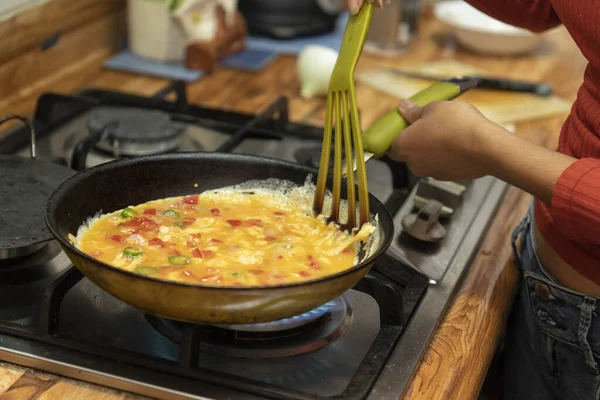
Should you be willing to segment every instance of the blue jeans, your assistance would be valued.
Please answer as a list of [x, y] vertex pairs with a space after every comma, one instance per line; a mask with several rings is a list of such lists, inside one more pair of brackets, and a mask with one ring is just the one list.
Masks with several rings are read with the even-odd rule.
[[[532, 206], [527, 215], [513, 233], [513, 248], [516, 263], [521, 273], [520, 288], [508, 320], [507, 329], [504, 371], [504, 399], [509, 400], [600, 400], [600, 318], [596, 311], [596, 303], [600, 304], [599, 298], [582, 294], [566, 288], [558, 283], [554, 277], [545, 269], [538, 258], [534, 232], [534, 214]], [[520, 240], [520, 251], [516, 249], [517, 240]]]

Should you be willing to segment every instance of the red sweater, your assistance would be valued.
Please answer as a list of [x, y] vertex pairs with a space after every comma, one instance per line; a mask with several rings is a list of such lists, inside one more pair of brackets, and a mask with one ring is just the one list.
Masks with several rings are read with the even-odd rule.
[[559, 256], [575, 269], [600, 285], [600, 0], [466, 0], [472, 5], [487, 14], [506, 23], [536, 32], [540, 32], [564, 24], [588, 62], [583, 81], [570, 113], [561, 130], [558, 151], [578, 159], [562, 173], [556, 184], [550, 206], [546, 205], [539, 200], [535, 200], [535, 218], [541, 234]]

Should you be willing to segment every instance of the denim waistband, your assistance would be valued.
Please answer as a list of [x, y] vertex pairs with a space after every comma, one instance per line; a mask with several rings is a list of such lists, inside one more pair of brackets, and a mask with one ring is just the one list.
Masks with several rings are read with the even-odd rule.
[[[577, 292], [563, 286], [545, 269], [538, 256], [537, 248], [535, 240], [533, 203], [526, 215], [513, 233], [513, 248], [515, 252], [515, 260], [524, 277], [525, 287], [529, 294], [529, 304], [541, 330], [558, 340], [573, 344], [581, 349], [588, 365], [593, 371], [597, 372], [598, 368], [593, 355], [600, 355], [600, 318], [595, 312], [600, 299], [596, 297]], [[517, 253], [516, 246], [517, 239], [520, 243], [520, 248]]]

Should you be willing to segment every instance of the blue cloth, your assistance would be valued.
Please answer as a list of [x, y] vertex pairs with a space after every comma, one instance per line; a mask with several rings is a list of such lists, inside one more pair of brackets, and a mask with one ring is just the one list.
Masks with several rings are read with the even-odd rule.
[[[252, 71], [259, 71], [275, 59], [278, 54], [288, 54], [297, 55], [306, 45], [320, 45], [339, 51], [349, 13], [342, 13], [338, 18], [334, 31], [322, 35], [298, 38], [289, 40], [280, 40], [255, 36], [248, 36], [246, 40], [246, 49], [242, 52], [233, 54], [222, 61], [220, 65], [231, 68]], [[168, 63], [155, 61], [138, 57], [128, 50], [123, 51], [104, 62], [105, 68], [169, 79], [175, 79], [190, 82], [197, 81], [206, 75], [203, 71], [189, 70], [181, 63]]]
[[162, 78], [192, 82], [201, 78], [205, 75], [203, 71], [188, 70], [182, 63], [171, 63], [155, 61], [138, 57], [128, 50], [126, 50], [106, 60], [104, 64], [105, 68], [127, 72], [158, 77]]
[[[174, 62], [170, 63], [151, 60], [138, 57], [128, 50], [126, 50], [108, 59], [104, 64], [105, 68], [144, 75], [154, 76], [162, 78], [173, 79], [191, 82], [201, 79], [205, 74], [203, 71], [187, 69], [183, 63]], [[221, 61], [220, 65], [231, 68], [252, 71], [257, 71], [264, 67], [276, 57], [276, 53], [263, 50], [248, 48], [241, 52], [233, 54]]]
[[[600, 303], [598, 298], [575, 292], [561, 285], [543, 266], [538, 258], [534, 232], [534, 215], [532, 206], [527, 215], [513, 233], [513, 248], [516, 262], [522, 277], [518, 294], [508, 321], [507, 328], [504, 380], [504, 399], [509, 400], [597, 400], [600, 394], [600, 374], [599, 370], [600, 340], [600, 316], [595, 310]], [[520, 239], [520, 255], [516, 248], [516, 241]]]

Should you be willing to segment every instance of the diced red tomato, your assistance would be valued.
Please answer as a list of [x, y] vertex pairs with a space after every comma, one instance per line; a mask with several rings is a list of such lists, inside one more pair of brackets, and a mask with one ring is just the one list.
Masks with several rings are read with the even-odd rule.
[[142, 222], [143, 221], [139, 218], [134, 218], [127, 221], [123, 222], [122, 226], [130, 228], [139, 228]]
[[199, 233], [196, 233], [188, 235], [192, 238], [197, 239], [201, 239], [202, 235]]
[[169, 252], [169, 256], [178, 256], [181, 254], [175, 249], [174, 249]]
[[157, 237], [157, 238], [150, 239], [148, 243], [154, 246], [161, 248], [165, 246], [165, 244], [162, 240]]
[[145, 209], [143, 212], [143, 214], [152, 215], [156, 215], [156, 209], [152, 208], [150, 209]]
[[216, 208], [212, 208], [211, 210], [210, 208], [210, 213], [214, 216], [220, 216], [221, 212], [220, 209]]
[[268, 241], [273, 241], [277, 240], [277, 238], [272, 236], [269, 236], [265, 237], [265, 240]]
[[196, 218], [189, 217], [185, 217], [181, 222], [184, 228], [185, 227], [192, 225], [196, 220]]
[[273, 214], [278, 216], [282, 216], [286, 214], [285, 213], [281, 211], [275, 211]]
[[189, 195], [191, 196], [184, 197], [183, 202], [187, 204], [197, 204], [198, 202], [198, 195]]
[[152, 220], [148, 218], [134, 218], [123, 223], [123, 227], [134, 228], [138, 228], [144, 231], [153, 231], [158, 229], [158, 225]]
[[106, 239], [119, 243], [123, 243], [122, 242], [123, 239], [121, 235], [110, 234], [110, 233], [106, 235]]
[[254, 226], [261, 227], [263, 226], [263, 222], [261, 220], [257, 219], [249, 219], [245, 221], [237, 220], [227, 220], [227, 222], [230, 226], [234, 227], [241, 226], [252, 227]]
[[160, 247], [165, 247], [165, 242], [164, 242], [158, 238], [153, 238], [155, 239], [151, 239], [147, 242], [149, 243], [153, 246]]
[[262, 227], [263, 226], [263, 222], [261, 220], [257, 219], [249, 219], [244, 222], [244, 225], [252, 227], [254, 226], [258, 227]]
[[212, 239], [211, 237], [210, 242], [215, 244], [224, 243], [221, 240], [213, 238]]
[[202, 252], [203, 258], [210, 258], [214, 257], [215, 253], [213, 251], [209, 250], [203, 250]]
[[192, 250], [191, 255], [196, 258], [204, 258], [202, 257], [202, 253], [198, 248], [194, 248], [196, 249]]
[[212, 251], [208, 250], [200, 250], [197, 248], [191, 251], [192, 256], [196, 258], [200, 258], [204, 259], [213, 257], [216, 254]]
[[300, 271], [299, 274], [304, 277], [309, 277], [310, 275], [310, 273], [306, 271]]
[[309, 266], [314, 269], [320, 269], [320, 267], [319, 265], [310, 254], [308, 257], [309, 262]]
[[188, 241], [186, 244], [186, 246], [190, 248], [195, 246], [196, 244], [196, 243], [192, 241]]
[[265, 272], [263, 271], [265, 270], [257, 269], [252, 269], [247, 271], [255, 275], [259, 275]]
[[158, 225], [153, 221], [149, 219], [146, 219], [144, 218], [141, 223], [140, 225], [140, 229], [147, 232], [154, 231], [159, 229]]

